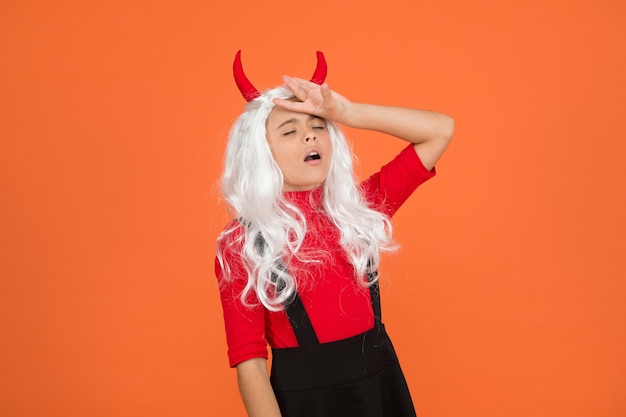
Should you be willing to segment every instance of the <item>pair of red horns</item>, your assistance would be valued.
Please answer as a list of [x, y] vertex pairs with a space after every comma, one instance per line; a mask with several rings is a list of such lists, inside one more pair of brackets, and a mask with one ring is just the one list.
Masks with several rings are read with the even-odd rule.
[[[241, 49], [236, 54], [233, 66], [233, 70], [235, 81], [241, 93], [247, 102], [252, 101], [260, 96], [259, 92], [248, 79], [244, 73], [241, 61]], [[317, 84], [323, 84], [327, 74], [327, 64], [322, 52], [317, 51], [317, 65], [314, 73], [310, 81]]]

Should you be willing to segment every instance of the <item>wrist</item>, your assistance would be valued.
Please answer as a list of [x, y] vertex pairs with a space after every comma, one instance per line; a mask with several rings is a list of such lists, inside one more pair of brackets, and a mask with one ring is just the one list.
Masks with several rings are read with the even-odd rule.
[[350, 102], [345, 104], [343, 115], [341, 120], [336, 120], [340, 123], [346, 126], [354, 128], [360, 128], [362, 124], [362, 118], [361, 114], [363, 109], [363, 104]]

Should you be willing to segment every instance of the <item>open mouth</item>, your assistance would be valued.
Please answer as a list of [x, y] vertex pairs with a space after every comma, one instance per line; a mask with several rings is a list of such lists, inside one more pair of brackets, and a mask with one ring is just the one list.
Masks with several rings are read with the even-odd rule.
[[321, 159], [320, 155], [315, 151], [313, 151], [306, 156], [304, 160], [305, 162], [315, 160], [317, 160]]

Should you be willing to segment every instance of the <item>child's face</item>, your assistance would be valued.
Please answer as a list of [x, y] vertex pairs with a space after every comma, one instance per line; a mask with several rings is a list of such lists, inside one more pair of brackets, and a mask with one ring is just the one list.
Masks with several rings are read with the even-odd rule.
[[273, 156], [281, 170], [284, 178], [284, 191], [302, 191], [314, 189], [322, 184], [326, 179], [329, 171], [332, 154], [332, 147], [325, 120], [308, 114], [293, 112], [275, 105], [267, 120], [267, 140]]

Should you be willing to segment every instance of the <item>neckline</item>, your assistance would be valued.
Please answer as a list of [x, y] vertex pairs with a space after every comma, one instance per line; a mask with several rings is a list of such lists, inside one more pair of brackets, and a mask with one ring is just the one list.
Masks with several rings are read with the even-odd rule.
[[323, 193], [323, 188], [324, 187], [320, 186], [310, 190], [284, 191], [283, 194], [284, 198], [288, 201], [293, 203], [299, 206], [302, 206], [308, 202], [311, 207], [318, 207], [321, 205]]

